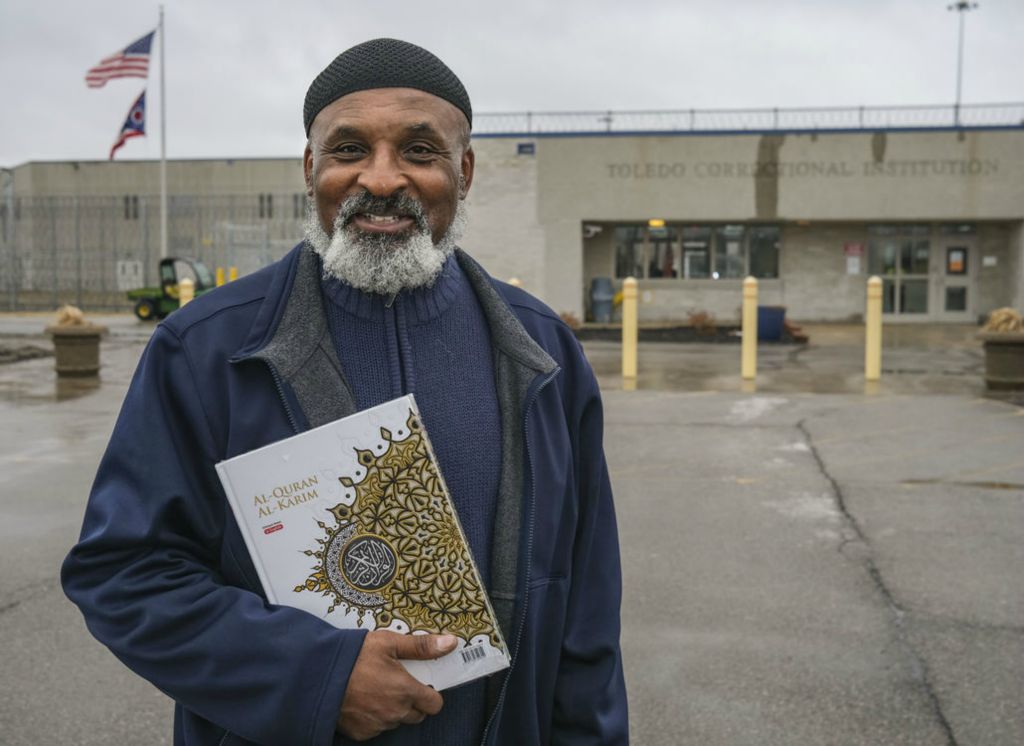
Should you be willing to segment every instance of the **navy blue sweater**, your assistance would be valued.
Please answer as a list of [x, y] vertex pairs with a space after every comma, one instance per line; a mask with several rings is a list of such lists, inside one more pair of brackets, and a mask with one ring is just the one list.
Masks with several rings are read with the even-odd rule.
[[[366, 293], [333, 279], [323, 282], [329, 324], [341, 364], [361, 410], [409, 393], [413, 393], [484, 583], [489, 583], [492, 531], [501, 465], [500, 416], [494, 380], [493, 359], [487, 322], [473, 291], [454, 258], [450, 258], [434, 286], [399, 293], [394, 299]], [[445, 705], [441, 713], [418, 726], [407, 726], [373, 741], [384, 743], [454, 744], [479, 742], [485, 715], [485, 686], [479, 681], [444, 693]]]

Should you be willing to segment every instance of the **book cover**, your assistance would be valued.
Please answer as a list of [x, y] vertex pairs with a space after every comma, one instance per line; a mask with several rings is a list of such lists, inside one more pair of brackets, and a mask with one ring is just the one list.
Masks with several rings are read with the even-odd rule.
[[433, 661], [402, 661], [413, 676], [440, 691], [509, 667], [509, 654], [411, 394], [217, 464], [216, 468], [269, 602], [303, 609], [340, 628], [385, 629], [401, 633], [453, 634], [460, 642], [455, 651]]

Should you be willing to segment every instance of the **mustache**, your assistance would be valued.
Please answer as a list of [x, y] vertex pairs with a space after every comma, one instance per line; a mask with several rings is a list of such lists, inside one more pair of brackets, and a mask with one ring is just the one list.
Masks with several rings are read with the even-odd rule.
[[424, 208], [420, 202], [407, 194], [401, 192], [385, 197], [378, 197], [366, 190], [344, 200], [339, 207], [335, 222], [336, 229], [346, 226], [356, 215], [366, 213], [381, 215], [388, 215], [407, 216], [413, 218], [420, 231], [429, 232], [429, 226]]

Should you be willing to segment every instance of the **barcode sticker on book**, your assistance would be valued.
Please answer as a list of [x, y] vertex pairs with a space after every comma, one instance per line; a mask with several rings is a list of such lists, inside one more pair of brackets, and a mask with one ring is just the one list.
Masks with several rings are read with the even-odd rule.
[[464, 663], [468, 663], [477, 660], [483, 659], [486, 655], [485, 649], [481, 646], [475, 646], [473, 647], [468, 647], [461, 651], [462, 659]]

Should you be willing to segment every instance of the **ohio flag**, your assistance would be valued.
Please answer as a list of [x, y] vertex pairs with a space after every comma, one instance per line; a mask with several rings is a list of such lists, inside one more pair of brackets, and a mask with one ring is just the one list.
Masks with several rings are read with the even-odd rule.
[[109, 158], [113, 161], [115, 152], [124, 145], [129, 138], [145, 136], [145, 97], [146, 93], [144, 89], [129, 111], [118, 137], [111, 149]]

